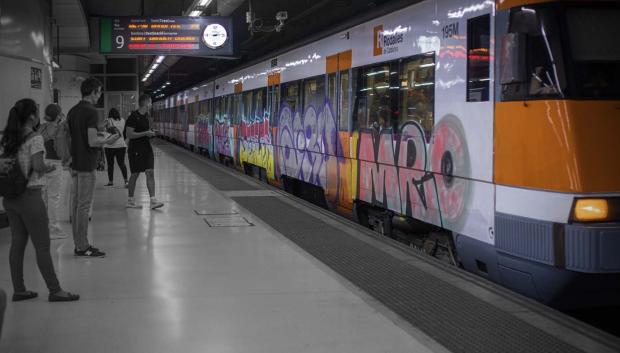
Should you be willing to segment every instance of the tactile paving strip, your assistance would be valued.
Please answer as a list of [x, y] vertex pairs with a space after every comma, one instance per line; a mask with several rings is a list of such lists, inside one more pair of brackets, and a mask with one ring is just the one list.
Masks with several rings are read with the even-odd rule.
[[235, 201], [319, 260], [363, 290], [452, 352], [486, 352], [490, 353], [507, 352], [550, 352], [565, 353], [581, 351], [570, 345], [448, 283], [422, 271], [410, 264], [399, 260], [364, 242], [340, 231], [336, 228], [287, 204], [275, 197], [257, 198], [234, 198]]

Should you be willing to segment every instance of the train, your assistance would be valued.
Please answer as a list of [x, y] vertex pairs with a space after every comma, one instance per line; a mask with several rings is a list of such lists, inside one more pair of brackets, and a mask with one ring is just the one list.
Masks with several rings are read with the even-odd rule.
[[425, 0], [359, 24], [327, 34], [310, 43], [262, 58], [233, 72], [226, 73], [185, 90], [153, 101], [153, 121], [161, 136], [392, 237], [409, 239], [409, 244], [432, 255], [441, 254], [452, 263], [517, 292], [559, 309], [620, 305], [620, 77], [620, 47], [607, 39], [620, 37], [620, 1], [483, 0]]

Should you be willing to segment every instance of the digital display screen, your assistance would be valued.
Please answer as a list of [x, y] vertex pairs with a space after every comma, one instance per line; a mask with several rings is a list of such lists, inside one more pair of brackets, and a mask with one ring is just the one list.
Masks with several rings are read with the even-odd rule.
[[233, 56], [232, 27], [232, 19], [228, 17], [117, 17], [115, 18], [101, 18], [100, 23], [100, 53], [105, 54], [162, 55], [213, 56]]

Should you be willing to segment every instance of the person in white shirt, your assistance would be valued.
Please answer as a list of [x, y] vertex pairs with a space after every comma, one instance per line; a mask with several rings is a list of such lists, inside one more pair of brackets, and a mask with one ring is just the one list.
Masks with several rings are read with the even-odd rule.
[[[114, 178], [114, 159], [116, 159], [123, 176], [125, 188], [128, 184], [127, 168], [125, 164], [126, 144], [123, 138], [119, 138], [109, 145], [105, 145], [105, 153], [107, 161], [107, 167], [109, 183], [105, 186], [112, 186]], [[115, 108], [111, 108], [105, 124], [107, 132], [111, 134], [117, 133], [122, 135], [125, 127], [125, 120], [121, 118], [119, 111]]]

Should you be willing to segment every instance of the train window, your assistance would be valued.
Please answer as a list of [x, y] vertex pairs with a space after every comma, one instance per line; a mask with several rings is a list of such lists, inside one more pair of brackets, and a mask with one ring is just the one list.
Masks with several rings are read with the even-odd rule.
[[180, 104], [178, 108], [177, 116], [178, 118], [177, 123], [179, 124], [186, 125], [187, 121], [186, 106], [185, 104]]
[[338, 96], [339, 100], [338, 108], [339, 120], [339, 131], [350, 131], [350, 127], [349, 123], [350, 119], [350, 95], [351, 97], [350, 81], [349, 77], [350, 75], [349, 71], [341, 71], [340, 74], [339, 92]]
[[398, 95], [396, 90], [399, 90], [398, 81], [398, 64], [393, 62], [374, 66], [371, 66], [356, 70], [357, 78], [355, 102], [354, 115], [354, 126], [356, 129], [365, 128], [374, 128], [378, 130], [395, 127], [397, 123], [398, 111]]
[[212, 100], [206, 100], [204, 101], [203, 102], [203, 106], [201, 110], [203, 114], [205, 114], [208, 120], [210, 121], [212, 116], [211, 104]]
[[214, 98], [214, 116], [216, 121], [220, 121], [222, 120], [221, 115], [221, 97], [216, 97], [218, 98]]
[[618, 45], [610, 45], [608, 38], [618, 38], [620, 34], [620, 27], [616, 23], [620, 17], [620, 7], [569, 7], [566, 12], [568, 35], [570, 43], [570, 56], [574, 63], [573, 81], [575, 82], [576, 94], [577, 98], [608, 98], [615, 99], [620, 98], [620, 49]]
[[226, 121], [230, 123], [230, 124], [234, 124], [235, 109], [238, 107], [238, 104], [233, 104], [233, 101], [235, 97], [236, 99], [238, 95], [234, 94], [236, 95], [229, 95], [225, 97], [224, 104], [224, 114]]
[[194, 111], [193, 107], [193, 103], [189, 103], [187, 106], [187, 118], [188, 124], [192, 124], [193, 122], [193, 111]]
[[258, 118], [262, 121], [265, 114], [265, 105], [266, 101], [265, 96], [266, 94], [265, 89], [259, 89], [254, 91], [253, 100], [254, 113], [255, 119]]
[[299, 94], [299, 82], [291, 82], [283, 85], [282, 93], [282, 97], [283, 103], [288, 105], [294, 113], [298, 108], [300, 99]]
[[322, 107], [325, 97], [325, 80], [324, 76], [318, 76], [318, 77], [307, 79], [303, 81], [304, 93], [303, 100], [304, 98], [304, 111], [310, 106], [312, 106], [319, 111]]
[[434, 54], [421, 54], [402, 61], [400, 71], [400, 104], [399, 126], [408, 121], [416, 121], [421, 125], [426, 134], [427, 139], [431, 135], [434, 124], [435, 64]]
[[229, 117], [229, 121], [233, 124], [240, 124], [242, 117], [243, 112], [242, 107], [242, 96], [242, 93], [233, 94], [228, 97], [230, 97], [229, 102], [229, 108], [228, 108], [230, 119]]
[[490, 89], [490, 15], [485, 15], [468, 20], [467, 57], [467, 102], [475, 102], [488, 101]]
[[563, 96], [567, 83], [562, 44], [563, 32], [560, 28], [557, 13], [551, 8], [544, 7], [536, 9], [516, 8], [511, 10], [508, 29], [508, 33], [503, 36], [501, 41], [500, 80], [502, 86], [501, 95], [501, 100], [545, 99]]
[[193, 103], [194, 107], [193, 106], [192, 120], [192, 124], [195, 124], [197, 120], [197, 117], [200, 113], [200, 102], [197, 101]]
[[250, 122], [254, 120], [253, 113], [252, 101], [253, 97], [253, 93], [252, 91], [248, 91], [243, 93], [243, 101], [242, 120], [248, 122]]

